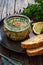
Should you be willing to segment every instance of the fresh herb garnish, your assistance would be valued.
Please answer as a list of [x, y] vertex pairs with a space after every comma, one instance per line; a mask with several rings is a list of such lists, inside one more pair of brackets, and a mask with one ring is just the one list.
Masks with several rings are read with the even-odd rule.
[[37, 20], [43, 20], [43, 0], [35, 0], [35, 3], [37, 4], [28, 4], [27, 8], [24, 8], [23, 12], [21, 13], [31, 18], [33, 18]]

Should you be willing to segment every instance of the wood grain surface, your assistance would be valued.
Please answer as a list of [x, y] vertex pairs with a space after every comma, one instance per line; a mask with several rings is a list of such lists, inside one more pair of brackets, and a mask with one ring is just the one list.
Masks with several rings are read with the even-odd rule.
[[8, 15], [14, 14], [16, 10], [16, 13], [19, 13], [20, 9], [22, 12], [23, 8], [26, 8], [29, 2], [30, 3], [35, 3], [34, 0], [0, 0], [0, 19], [1, 19], [7, 16]]
[[43, 65], [43, 55], [36, 56], [32, 57], [30, 57], [25, 54], [21, 54], [13, 52], [10, 51], [6, 49], [0, 45], [0, 53], [1, 53], [10, 58], [14, 59], [15, 58], [19, 60], [24, 64], [22, 65]]

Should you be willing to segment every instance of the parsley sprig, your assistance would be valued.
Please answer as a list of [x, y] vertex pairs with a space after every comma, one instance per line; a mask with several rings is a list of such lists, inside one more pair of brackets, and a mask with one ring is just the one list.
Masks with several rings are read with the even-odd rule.
[[29, 5], [25, 8], [24, 9], [22, 13], [23, 14], [31, 18], [33, 18], [37, 20], [43, 20], [43, 0], [35, 0], [36, 4], [27, 4]]

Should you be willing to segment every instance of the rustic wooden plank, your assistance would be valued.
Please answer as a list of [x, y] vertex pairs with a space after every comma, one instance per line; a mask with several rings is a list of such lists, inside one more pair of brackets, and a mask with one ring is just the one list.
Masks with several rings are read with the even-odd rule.
[[[10, 14], [13, 14], [14, 12], [14, 4], [15, 0], [2, 0], [4, 1], [4, 5], [3, 8], [4, 6], [2, 13], [3, 14], [2, 17], [3, 18]], [[3, 3], [2, 2], [2, 4], [3, 4]], [[1, 6], [1, 8], [2, 8], [2, 7]], [[1, 10], [1, 9], [0, 8], [0, 10]], [[0, 11], [0, 13], [1, 13], [1, 12]], [[0, 17], [1, 17], [1, 16], [0, 15]]]
[[30, 57], [25, 54], [22, 54], [11, 52], [11, 57], [14, 58], [18, 59], [18, 60], [22, 61], [23, 65], [43, 65], [43, 55], [35, 56], [30, 56]]
[[[17, 14], [18, 12], [19, 14], [20, 8], [22, 12], [23, 8], [26, 8], [29, 2], [30, 3], [34, 3], [34, 0], [4, 0], [0, 0], [0, 19], [5, 17], [10, 14], [14, 14], [14, 10], [15, 10]], [[14, 2], [16, 1], [16, 3]], [[16, 6], [16, 7], [15, 8], [15, 6]]]
[[4, 55], [12, 58], [15, 59], [15, 58], [19, 60], [24, 64], [22, 65], [43, 65], [43, 55], [36, 56], [30, 57], [25, 54], [23, 54], [12, 52], [9, 51], [0, 45], [0, 53], [4, 54]]
[[1, 53], [6, 56], [10, 57], [10, 51], [9, 51], [0, 45], [0, 53]]
[[4, 0], [1, 0], [0, 3], [0, 20], [2, 17], [3, 8], [4, 4]]

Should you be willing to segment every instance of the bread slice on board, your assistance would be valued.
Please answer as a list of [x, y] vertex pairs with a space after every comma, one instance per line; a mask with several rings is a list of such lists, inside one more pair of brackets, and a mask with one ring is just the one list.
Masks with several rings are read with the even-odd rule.
[[34, 48], [36, 48], [42, 46], [43, 46], [43, 34], [39, 34], [41, 35], [36, 35], [33, 37], [29, 39], [22, 42], [21, 43], [21, 47], [24, 48], [31, 48], [29, 49]]
[[43, 47], [38, 47], [40, 48], [32, 49], [27, 49], [26, 51], [28, 56], [32, 56], [39, 55], [43, 54]]

